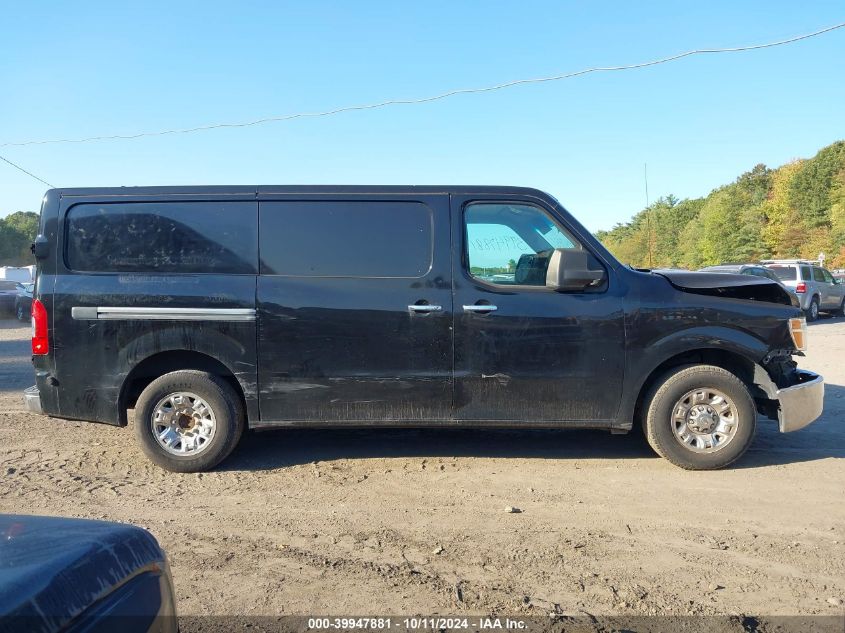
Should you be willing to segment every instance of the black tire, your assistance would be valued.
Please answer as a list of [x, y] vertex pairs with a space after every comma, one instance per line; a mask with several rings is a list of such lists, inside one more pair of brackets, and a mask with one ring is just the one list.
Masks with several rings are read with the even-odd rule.
[[[675, 465], [688, 470], [711, 470], [725, 467], [741, 457], [753, 440], [756, 427], [756, 412], [753, 400], [746, 386], [737, 376], [722, 368], [710, 365], [688, 365], [671, 370], [658, 379], [648, 393], [644, 404], [645, 418], [644, 422], [646, 437], [651, 447], [660, 455]], [[698, 452], [680, 441], [674, 432], [673, 411], [687, 393], [699, 389], [716, 389], [723, 393], [734, 407], [736, 414], [734, 435], [714, 452]]]
[[22, 321], [26, 321], [28, 316], [26, 313], [22, 304], [18, 304], [16, 307], [16, 316], [18, 320]]
[[813, 296], [811, 300], [810, 305], [806, 312], [806, 318], [807, 322], [812, 322], [818, 320], [819, 316], [819, 299], [817, 296]]
[[841, 317], [845, 316], [845, 297], [843, 297], [843, 298], [838, 309], [833, 312], [833, 316], [840, 317]]
[[[136, 437], [142, 450], [149, 459], [161, 467], [174, 472], [202, 472], [212, 469], [225, 459], [237, 445], [245, 426], [245, 417], [241, 401], [231, 386], [221, 379], [209, 373], [193, 370], [181, 370], [166, 374], [153, 381], [143, 390], [136, 403], [134, 424]], [[206, 402], [215, 419], [214, 434], [204, 447], [193, 455], [175, 455], [168, 452], [155, 437], [152, 426], [154, 408], [166, 397], [177, 392], [189, 392], [198, 396]]]

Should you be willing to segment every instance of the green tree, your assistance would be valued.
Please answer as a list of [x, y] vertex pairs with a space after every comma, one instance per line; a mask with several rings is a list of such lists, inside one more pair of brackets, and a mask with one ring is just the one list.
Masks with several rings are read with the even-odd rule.
[[760, 163], [731, 183], [713, 190], [706, 198], [679, 201], [671, 195], [661, 199], [633, 216], [630, 222], [617, 224], [610, 230], [597, 233], [597, 237], [622, 261], [639, 266], [647, 265], [650, 258], [654, 266], [677, 266], [691, 268], [726, 262], [750, 262], [774, 256], [815, 258], [820, 251], [826, 252], [831, 266], [845, 266], [845, 141], [839, 141], [822, 149], [813, 158], [794, 161], [773, 170]]
[[819, 151], [814, 158], [804, 162], [790, 183], [789, 197], [791, 206], [798, 211], [806, 228], [811, 229], [821, 227], [830, 226], [829, 210], [831, 206], [831, 191], [836, 174], [841, 171], [845, 162], [845, 141], [839, 141]]
[[29, 265], [35, 263], [30, 251], [30, 245], [34, 240], [38, 230], [38, 214], [31, 212], [15, 212], [4, 218], [0, 218], [0, 265], [19, 266]]
[[765, 225], [762, 231], [762, 238], [768, 250], [776, 257], [788, 257], [797, 255], [797, 251], [788, 246], [785, 238], [790, 226], [794, 226], [800, 223], [797, 212], [791, 206], [789, 196], [792, 181], [804, 162], [799, 159], [786, 164], [773, 172], [770, 180], [771, 184], [766, 200], [761, 204], [761, 211], [765, 218]]
[[845, 267], [845, 167], [837, 173], [834, 179], [832, 185], [830, 198], [831, 202], [830, 214], [831, 228], [830, 232], [831, 242], [831, 266], [836, 267]]

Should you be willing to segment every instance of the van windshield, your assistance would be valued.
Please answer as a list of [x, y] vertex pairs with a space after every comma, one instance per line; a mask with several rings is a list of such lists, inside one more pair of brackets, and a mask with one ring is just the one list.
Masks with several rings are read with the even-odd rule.
[[779, 279], [784, 280], [797, 280], [797, 267], [791, 266], [768, 266], [777, 275]]

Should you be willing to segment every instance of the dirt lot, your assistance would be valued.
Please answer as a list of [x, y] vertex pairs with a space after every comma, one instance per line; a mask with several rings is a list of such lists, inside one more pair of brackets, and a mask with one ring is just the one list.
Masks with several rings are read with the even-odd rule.
[[[19, 391], [33, 383], [27, 328], [11, 320], [0, 321], [0, 512], [50, 514], [131, 522], [150, 529], [170, 555], [181, 614], [545, 614], [556, 605], [566, 614], [840, 614], [845, 592], [845, 319], [826, 319], [811, 327], [810, 352], [802, 365], [825, 374], [828, 384], [825, 416], [807, 429], [780, 436], [771, 422], [762, 423], [752, 449], [734, 469], [717, 472], [684, 472], [653, 455], [638, 434], [619, 436], [593, 432], [432, 431], [282, 431], [248, 435], [220, 471], [202, 475], [173, 475], [150, 465], [135, 447], [131, 430], [45, 418], [23, 412]], [[518, 506], [523, 513], [505, 513], [505, 506]]]

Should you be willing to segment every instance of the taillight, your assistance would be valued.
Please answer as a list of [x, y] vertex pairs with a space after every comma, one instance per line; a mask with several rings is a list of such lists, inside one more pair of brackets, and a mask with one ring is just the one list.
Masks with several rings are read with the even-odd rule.
[[806, 291], [806, 283], [802, 281], [802, 282], [797, 283], [795, 290], [796, 293], [805, 293]]
[[46, 355], [49, 351], [48, 326], [46, 309], [41, 301], [37, 299], [33, 299], [31, 306], [32, 328], [32, 335], [31, 342], [33, 355]]

